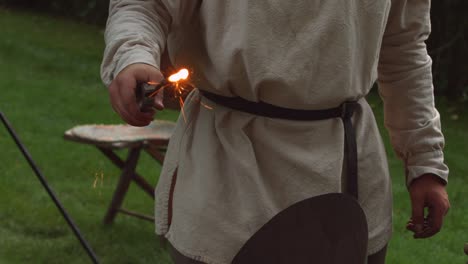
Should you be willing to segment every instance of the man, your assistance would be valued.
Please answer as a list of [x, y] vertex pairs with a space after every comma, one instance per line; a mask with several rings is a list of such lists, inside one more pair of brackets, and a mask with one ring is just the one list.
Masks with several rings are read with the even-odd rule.
[[[301, 121], [267, 117], [227, 107], [213, 98], [235, 97], [255, 104], [259, 102], [289, 110], [318, 110], [335, 108], [347, 101], [357, 102], [358, 106], [352, 117], [357, 142], [358, 200], [366, 215], [369, 229], [368, 251], [369, 263], [383, 263], [387, 244], [391, 235], [391, 187], [384, 148], [371, 109], [364, 98], [377, 79], [385, 110], [385, 125], [389, 131], [394, 149], [404, 162], [412, 207], [412, 216], [407, 228], [415, 233], [415, 238], [430, 237], [438, 232], [449, 206], [445, 187], [449, 170], [443, 162], [443, 136], [440, 129], [440, 119], [434, 104], [430, 59], [424, 43], [430, 31], [429, 10], [431, 0], [289, 1], [272, 0], [200, 1], [166, 0], [112, 0], [106, 32], [106, 48], [102, 68], [102, 78], [108, 87], [113, 108], [129, 124], [139, 126], [148, 125], [155, 113], [140, 112], [135, 101], [135, 87], [141, 82], [162, 80], [159, 63], [166, 41], [171, 59], [176, 66], [187, 66], [193, 70], [193, 81], [198, 88], [186, 100], [184, 111], [186, 119], [180, 118], [172, 138], [156, 191], [156, 232], [165, 236], [176, 250], [189, 261], [200, 261], [208, 263], [229, 263], [249, 237], [272, 217], [295, 202], [326, 193], [341, 192], [345, 189], [347, 172], [343, 123], [338, 118], [316, 121]], [[163, 108], [160, 96], [154, 100], [158, 110]], [[425, 220], [425, 206], [431, 211]]]

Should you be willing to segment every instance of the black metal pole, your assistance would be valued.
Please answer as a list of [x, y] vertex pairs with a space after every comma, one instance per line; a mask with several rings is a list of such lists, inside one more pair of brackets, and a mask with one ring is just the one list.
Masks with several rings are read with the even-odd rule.
[[2, 112], [0, 110], [0, 118], [17, 145], [42, 184], [55, 204], [70, 227], [91, 259], [93, 263], [97, 264], [99, 263], [95, 254], [85, 239], [84, 239], [79, 230], [58, 199], [51, 188], [50, 188], [48, 183], [36, 165], [28, 152], [21, 142], [10, 124]]

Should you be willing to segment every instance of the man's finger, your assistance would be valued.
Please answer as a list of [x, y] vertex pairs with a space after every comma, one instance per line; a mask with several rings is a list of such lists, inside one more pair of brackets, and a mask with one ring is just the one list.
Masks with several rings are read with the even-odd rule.
[[145, 67], [138, 71], [135, 71], [134, 74], [135, 79], [139, 81], [140, 82], [154, 82], [158, 83], [162, 81], [164, 77], [160, 71], [156, 68], [152, 66], [148, 65], [147, 66], [149, 67]]
[[431, 207], [429, 209], [429, 216], [431, 224], [432, 224], [431, 227], [436, 233], [440, 231], [442, 227], [443, 223], [443, 219], [446, 211], [446, 209], [442, 204], [438, 204]]
[[411, 220], [412, 218], [412, 223], [414, 226], [413, 231], [416, 233], [420, 233], [423, 231], [424, 217], [424, 205], [425, 205], [423, 197], [416, 195], [412, 195], [411, 199], [412, 205], [412, 215]]
[[428, 223], [428, 227], [426, 231], [421, 234], [421, 238], [425, 238], [433, 236], [441, 230], [443, 224], [443, 220], [445, 213], [447, 210], [443, 204], [442, 203], [439, 203], [429, 206]]
[[119, 112], [120, 116], [126, 123], [131, 125], [134, 126], [145, 126], [149, 124], [149, 121], [142, 121], [135, 118], [134, 117], [134, 116], [127, 111], [125, 106], [121, 105], [119, 105]]
[[416, 232], [415, 227], [415, 226], [412, 222], [412, 220], [411, 220], [407, 223], [406, 228], [408, 230], [414, 232]]
[[432, 227], [431, 229], [432, 224], [431, 219], [427, 218], [424, 221], [423, 227], [423, 231], [418, 233], [416, 233], [414, 234], [414, 238], [418, 239], [421, 238], [426, 238], [433, 235], [434, 233]]
[[124, 108], [125, 116], [125, 120], [132, 120], [131, 125], [140, 126], [144, 126], [149, 124], [152, 120], [152, 113], [147, 113], [141, 112], [138, 105], [136, 100], [135, 91], [137, 83], [135, 79], [131, 78], [123, 78], [119, 83], [120, 102], [122, 103], [121, 107]]
[[119, 101], [118, 95], [119, 96], [118, 88], [115, 82], [112, 82], [109, 87], [108, 89], [109, 93], [109, 97], [111, 105], [115, 112], [116, 112], [119, 114], [120, 114], [117, 106], [117, 102]]
[[144, 126], [145, 124], [135, 119], [126, 111], [124, 106], [123, 105], [122, 101], [121, 101], [119, 96], [118, 95], [115, 99], [111, 99], [111, 103], [113, 108], [116, 113], [118, 113], [122, 120], [131, 125], [140, 126]]
[[114, 82], [113, 81], [109, 87], [109, 93], [110, 101], [111, 105], [114, 110], [126, 123], [131, 123], [135, 121], [127, 118], [128, 114], [125, 110], [120, 99], [120, 95], [118, 91], [118, 85]]
[[441, 204], [440, 205], [430, 206], [429, 209], [429, 213], [427, 219], [427, 226], [422, 233], [418, 234], [415, 235], [415, 238], [427, 238], [432, 236], [440, 232], [441, 228], [442, 228], [444, 215], [446, 211], [445, 207]]
[[121, 98], [120, 94], [118, 90], [118, 86], [116, 82], [113, 82], [109, 87], [109, 92], [110, 100], [112, 107], [114, 110], [126, 123], [137, 126], [143, 126], [147, 125], [148, 122], [143, 122], [136, 119], [130, 114], [129, 114], [124, 105], [121, 99]]

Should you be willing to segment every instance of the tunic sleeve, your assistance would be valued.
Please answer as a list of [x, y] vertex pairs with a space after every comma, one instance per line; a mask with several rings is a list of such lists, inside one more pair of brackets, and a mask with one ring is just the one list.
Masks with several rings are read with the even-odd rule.
[[136, 63], [144, 63], [159, 68], [160, 58], [165, 46], [166, 39], [172, 19], [164, 4], [159, 0], [110, 0], [109, 15], [105, 32], [105, 41], [106, 45], [103, 59], [101, 67], [101, 77], [105, 85], [108, 86], [117, 74], [128, 65]]
[[441, 131], [440, 116], [435, 107], [431, 69], [432, 61], [427, 52], [425, 42], [431, 31], [430, 18], [430, 0], [392, 0], [392, 5], [382, 43], [379, 61], [378, 72], [379, 91], [384, 103], [385, 125], [389, 132], [393, 148], [398, 156], [404, 161], [406, 169], [406, 183], [408, 187], [415, 178], [427, 173], [435, 174], [446, 182], [448, 177], [448, 168], [444, 163], [443, 156], [444, 138]]

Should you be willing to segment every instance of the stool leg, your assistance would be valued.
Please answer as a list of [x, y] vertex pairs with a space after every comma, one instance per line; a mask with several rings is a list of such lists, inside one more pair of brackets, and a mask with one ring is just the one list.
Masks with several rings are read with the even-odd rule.
[[135, 172], [136, 167], [141, 149], [141, 146], [136, 148], [131, 148], [126, 161], [121, 175], [110, 205], [104, 219], [104, 224], [108, 224], [112, 223], [117, 213], [121, 206], [126, 193], [128, 190], [130, 183]]
[[[135, 172], [133, 176], [133, 180], [151, 197], [154, 199], [154, 186], [150, 185], [142, 176]], [[123, 169], [125, 165], [125, 162], [121, 160], [119, 156], [118, 156], [111, 150], [107, 148], [98, 147], [99, 150], [112, 161], [112, 163], [121, 169]]]

